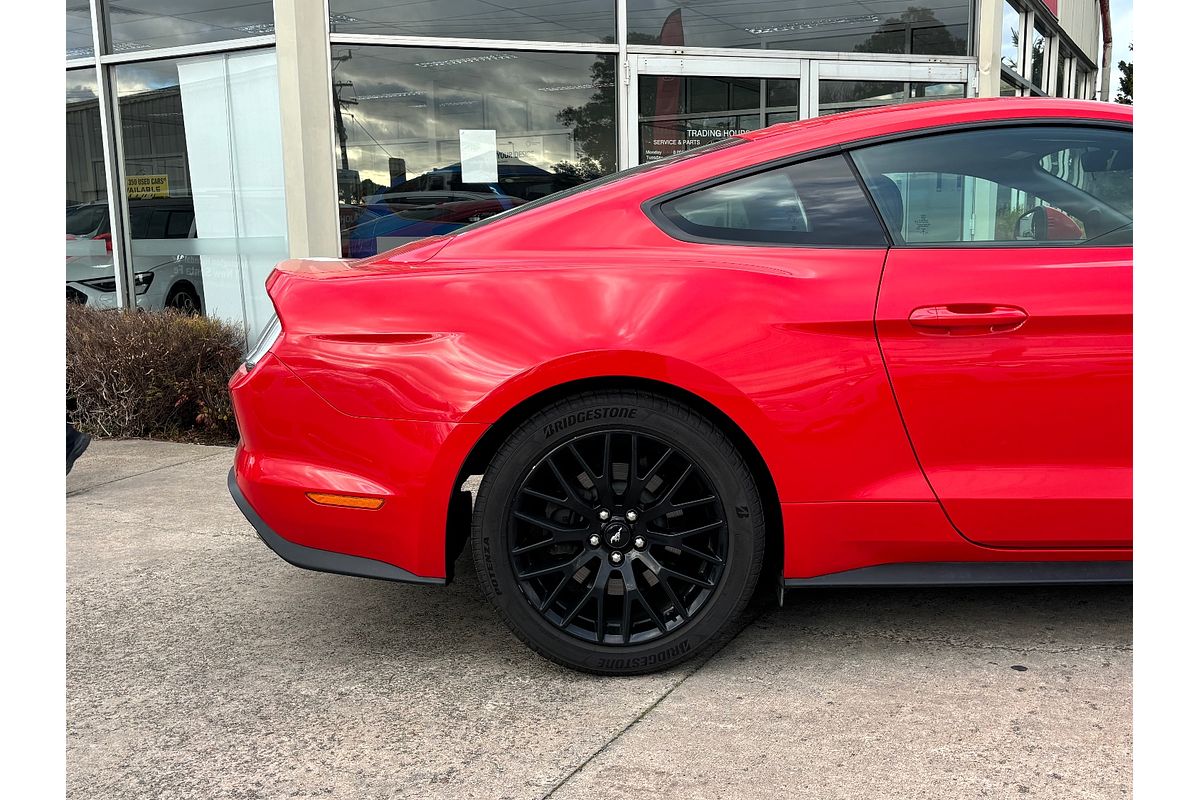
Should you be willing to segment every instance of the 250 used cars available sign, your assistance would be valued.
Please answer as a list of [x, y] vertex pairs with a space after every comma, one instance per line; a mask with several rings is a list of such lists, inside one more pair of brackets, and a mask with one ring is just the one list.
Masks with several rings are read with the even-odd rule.
[[148, 199], [169, 197], [169, 175], [161, 175], [145, 175], [127, 176], [127, 198], [132, 199]]

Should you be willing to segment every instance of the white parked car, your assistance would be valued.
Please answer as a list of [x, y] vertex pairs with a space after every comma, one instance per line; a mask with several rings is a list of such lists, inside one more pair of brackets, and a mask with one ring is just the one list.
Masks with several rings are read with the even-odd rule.
[[[111, 238], [108, 203], [98, 202], [68, 207], [66, 217], [68, 248], [66, 262], [66, 294], [67, 300], [100, 308], [117, 308], [115, 279], [111, 251]], [[200, 257], [196, 255], [135, 255], [133, 259], [134, 283], [137, 307], [144, 310], [178, 309], [187, 313], [203, 314], [204, 310]], [[189, 199], [163, 199], [130, 201], [130, 226], [136, 250], [149, 244], [149, 240], [196, 239], [195, 210]]]

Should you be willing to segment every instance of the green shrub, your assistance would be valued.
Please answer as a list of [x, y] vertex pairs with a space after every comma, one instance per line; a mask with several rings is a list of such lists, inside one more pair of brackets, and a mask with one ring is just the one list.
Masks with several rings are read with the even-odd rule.
[[238, 437], [226, 383], [245, 356], [244, 340], [239, 330], [219, 320], [173, 312], [130, 312], [104, 311], [67, 303], [67, 395], [70, 418], [79, 429], [104, 437], [155, 438], [214, 443], [234, 443]]

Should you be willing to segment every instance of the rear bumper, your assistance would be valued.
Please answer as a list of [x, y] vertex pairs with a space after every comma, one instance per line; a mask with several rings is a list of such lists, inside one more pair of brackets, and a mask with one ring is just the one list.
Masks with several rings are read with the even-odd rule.
[[[449, 578], [446, 543], [448, 510], [461, 504], [457, 476], [472, 446], [487, 426], [481, 425], [356, 417], [342, 413], [327, 403], [275, 356], [268, 354], [250, 371], [240, 368], [229, 384], [241, 440], [235, 456], [229, 491], [267, 544], [284, 559], [304, 568], [386, 579], [441, 584]], [[306, 495], [311, 492], [355, 495], [383, 501], [377, 511], [317, 505]]]
[[241, 491], [237, 483], [235, 471], [232, 467], [228, 475], [228, 487], [233, 500], [267, 546], [288, 563], [306, 569], [344, 575], [429, 585], [445, 585], [445, 579], [422, 577], [390, 564], [381, 561], [302, 546], [284, 539], [267, 525], [250, 504]]

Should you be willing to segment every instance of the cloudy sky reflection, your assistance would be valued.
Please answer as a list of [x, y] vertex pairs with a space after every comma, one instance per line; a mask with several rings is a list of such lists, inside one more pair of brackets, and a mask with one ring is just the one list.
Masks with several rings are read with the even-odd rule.
[[[361, 179], [388, 184], [390, 158], [404, 158], [409, 176], [457, 161], [460, 129], [495, 129], [498, 150], [514, 152], [521, 161], [546, 169], [562, 161], [574, 162], [586, 154], [576, 141], [573, 128], [558, 117], [563, 108], [586, 106], [598, 92], [592, 68], [602, 59], [611, 76], [613, 57], [609, 55], [372, 47], [334, 47], [334, 78], [342, 105], [350, 168], [359, 171]], [[604, 95], [613, 98], [611, 84]]]

